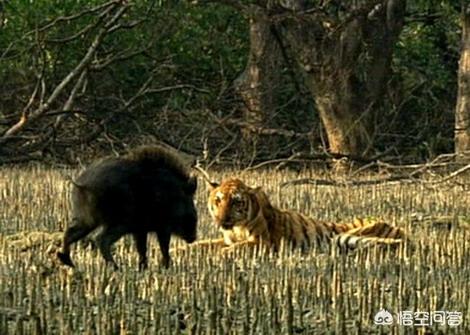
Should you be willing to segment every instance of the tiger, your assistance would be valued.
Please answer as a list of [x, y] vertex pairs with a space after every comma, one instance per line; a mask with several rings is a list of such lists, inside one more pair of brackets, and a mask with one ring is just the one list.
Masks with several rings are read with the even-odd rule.
[[236, 178], [229, 178], [224, 180], [219, 184], [211, 182], [208, 203], [209, 212], [217, 227], [221, 230], [223, 238], [214, 240], [201, 241], [196, 244], [220, 244], [231, 248], [241, 245], [250, 245], [259, 244], [277, 251], [284, 242], [305, 249], [315, 244], [320, 245], [327, 243], [343, 248], [353, 249], [360, 246], [375, 245], [397, 245], [402, 243], [406, 238], [404, 230], [376, 219], [362, 219], [358, 218], [348, 223], [338, 223], [319, 221], [293, 210], [276, 208], [270, 201], [266, 193], [259, 187], [253, 188]]

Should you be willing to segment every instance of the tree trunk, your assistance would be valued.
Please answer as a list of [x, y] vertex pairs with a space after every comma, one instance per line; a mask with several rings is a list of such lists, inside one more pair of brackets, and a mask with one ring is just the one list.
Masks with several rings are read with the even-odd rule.
[[365, 2], [361, 5], [344, 3], [341, 7], [329, 8], [329, 12], [309, 10], [294, 17], [288, 16], [278, 27], [290, 47], [303, 74], [316, 105], [326, 132], [331, 154], [348, 156], [352, 158], [367, 157], [372, 151], [375, 132], [375, 123], [383, 98], [391, 68], [391, 62], [394, 45], [402, 28], [406, 0], [378, 0]]
[[276, 39], [271, 29], [271, 23], [265, 11], [252, 5], [247, 11], [248, 13], [250, 25], [250, 49], [247, 64], [244, 71], [235, 82], [236, 89], [244, 103], [243, 114], [244, 112], [244, 122], [246, 126], [243, 130], [245, 139], [253, 137], [256, 133], [256, 129], [263, 127], [269, 114], [275, 109], [275, 97], [276, 87], [279, 82], [280, 75], [279, 66], [281, 59], [280, 49]]
[[467, 160], [470, 156], [470, 4], [464, 5], [462, 2], [462, 41], [461, 56], [459, 64], [458, 85], [458, 93], [456, 109], [455, 132], [455, 153], [461, 156], [467, 156]]
[[[329, 145], [329, 151], [334, 154], [349, 156], [350, 158], [366, 156], [372, 145], [369, 135], [370, 131], [367, 128], [368, 125], [365, 119], [365, 114], [361, 116], [361, 111], [359, 106], [355, 106], [353, 88], [346, 85], [340, 85], [341, 88], [328, 86], [324, 84], [323, 94], [312, 88], [310, 89], [316, 93], [316, 105], [326, 133]], [[327, 92], [338, 91], [332, 95]]]

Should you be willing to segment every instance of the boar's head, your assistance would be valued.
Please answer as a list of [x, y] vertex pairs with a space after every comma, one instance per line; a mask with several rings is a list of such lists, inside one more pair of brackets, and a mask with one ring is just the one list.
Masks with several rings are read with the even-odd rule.
[[196, 177], [189, 177], [188, 180], [180, 185], [182, 187], [175, 188], [169, 193], [162, 195], [164, 198], [163, 202], [166, 209], [171, 215], [169, 220], [173, 221], [167, 226], [171, 228], [171, 232], [184, 240], [188, 243], [194, 242], [196, 240], [197, 232], [197, 223], [198, 217], [194, 202], [194, 197], [197, 186], [197, 181]]

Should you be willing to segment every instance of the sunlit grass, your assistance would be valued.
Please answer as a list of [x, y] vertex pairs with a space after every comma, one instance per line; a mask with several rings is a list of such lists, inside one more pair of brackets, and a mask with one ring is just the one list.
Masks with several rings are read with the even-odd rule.
[[[427, 328], [433, 331], [462, 334], [470, 331], [470, 262], [469, 239], [470, 201], [467, 188], [449, 183], [444, 185], [401, 184], [360, 187], [290, 186], [280, 190], [279, 186], [283, 181], [308, 176], [308, 172], [267, 171], [246, 173], [242, 177], [249, 185], [265, 187], [275, 205], [296, 209], [321, 220], [348, 220], [355, 216], [377, 216], [407, 229], [414, 243], [400, 250], [363, 250], [347, 254], [311, 252], [304, 254], [286, 252], [276, 255], [240, 250], [225, 254], [212, 250], [193, 248], [172, 254], [173, 264], [169, 270], [159, 269], [160, 253], [155, 239], [151, 239], [149, 251], [149, 271], [137, 272], [137, 254], [131, 239], [126, 237], [116, 244], [114, 252], [121, 269], [117, 272], [105, 267], [102, 258], [92, 244], [86, 241], [74, 246], [71, 254], [78, 268], [72, 270], [57, 264], [54, 256], [69, 218], [69, 202], [70, 186], [65, 177], [76, 172], [35, 167], [19, 169], [0, 168], [0, 334], [258, 334], [389, 333], [417, 333], [412, 327], [374, 325], [373, 317], [382, 307], [393, 313], [404, 310], [419, 311], [461, 311], [464, 323], [456, 328], [433, 325]], [[196, 199], [200, 217], [199, 238], [217, 237], [219, 232], [211, 225], [206, 206], [207, 189], [201, 180]], [[172, 246], [181, 246], [185, 244], [175, 238]], [[214, 173], [216, 179], [232, 172]], [[416, 221], [415, 217], [427, 219]]]

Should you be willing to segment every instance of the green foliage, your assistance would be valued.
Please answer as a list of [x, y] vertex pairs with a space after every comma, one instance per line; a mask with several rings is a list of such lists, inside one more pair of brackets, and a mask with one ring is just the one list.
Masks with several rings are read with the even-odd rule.
[[[114, 79], [131, 88], [136, 87], [154, 65], [153, 60], [157, 61], [170, 60], [166, 78], [160, 78], [160, 82], [171, 81], [193, 81], [207, 84], [219, 81], [221, 71], [230, 78], [242, 68], [247, 51], [246, 28], [242, 17], [229, 8], [215, 5], [197, 6], [185, 3], [167, 2], [159, 2], [161, 6], [155, 6], [154, 1], [139, 1], [134, 4], [124, 19], [130, 24], [145, 16], [145, 22], [134, 29], [121, 29], [105, 40], [100, 52], [104, 56], [113, 52], [125, 50], [137, 50], [154, 43], [145, 56], [126, 62], [121, 62], [113, 68]], [[0, 43], [0, 50], [6, 53], [0, 60], [2, 64], [1, 71], [4, 79], [17, 71], [25, 74], [40, 70], [38, 65], [46, 65], [47, 70], [59, 78], [77, 64], [83, 56], [97, 29], [88, 29], [75, 40], [64, 42], [67, 38], [75, 35], [88, 25], [99, 20], [95, 15], [84, 15], [74, 20], [64, 20], [48, 29], [42, 29], [57, 18], [71, 16], [104, 2], [102, 1], [22, 1], [18, 0], [9, 2], [6, 11], [7, 20], [3, 28]]]
[[[104, 119], [108, 115], [117, 111], [150, 80], [151, 93], [142, 95], [130, 108], [114, 116], [107, 127], [118, 140], [128, 141], [138, 131], [177, 143], [187, 142], [201, 150], [201, 143], [208, 138], [214, 142], [218, 151], [230, 141], [232, 133], [226, 129], [207, 129], [208, 121], [207, 110], [222, 117], [238, 108], [239, 104], [230, 91], [231, 85], [244, 68], [249, 50], [248, 21], [237, 10], [219, 3], [199, 3], [184, 1], [130, 1], [130, 7], [120, 22], [126, 26], [107, 35], [97, 51], [88, 74], [86, 90], [78, 97], [75, 106], [84, 113], [85, 125]], [[455, 1], [433, 1], [409, 1], [406, 23], [397, 46], [393, 61], [394, 74], [389, 83], [390, 103], [386, 106], [384, 117], [380, 119], [377, 147], [381, 150], [397, 144], [399, 152], [421, 159], [452, 150], [457, 61], [459, 52], [460, 32], [458, 23], [459, 3]], [[16, 0], [0, 1], [3, 5], [3, 20], [0, 33], [0, 134], [17, 121], [41, 76], [44, 80], [39, 92], [47, 97], [60, 82], [83, 58], [100, 28], [100, 17], [89, 9], [107, 3], [102, 0], [40, 0], [36, 1]], [[302, 78], [292, 78], [284, 65], [279, 100], [279, 108], [275, 111], [268, 127], [289, 129], [304, 133], [314, 129], [310, 140], [301, 142], [293, 150], [309, 150], [322, 144], [319, 120], [315, 114], [311, 97], [298, 91]], [[288, 146], [293, 142], [287, 138], [283, 142], [268, 139], [267, 145]], [[76, 124], [69, 123], [63, 132], [77, 134]], [[107, 66], [100, 66], [117, 54], [118, 58]], [[267, 155], [281, 151], [266, 146]], [[34, 100], [30, 109], [38, 107], [39, 96]], [[64, 93], [59, 100], [62, 104], [68, 97]], [[309, 6], [318, 5], [318, 1], [309, 1]]]
[[[87, 77], [87, 90], [76, 104], [87, 113], [87, 118], [98, 120], [122, 106], [123, 102], [135, 95], [146, 81], [151, 80], [150, 88], [156, 89], [156, 93], [143, 95], [130, 116], [147, 131], [152, 132], [152, 122], [144, 122], [159, 115], [161, 108], [169, 108], [174, 111], [203, 108], [220, 93], [220, 87], [231, 81], [243, 67], [247, 52], [247, 27], [242, 16], [230, 8], [215, 5], [199, 6], [185, 2], [163, 1], [135, 1], [120, 21], [125, 27], [108, 34], [98, 48]], [[108, 17], [98, 15], [101, 11], [90, 12], [91, 8], [105, 4], [105, 1], [26, 1], [16, 0], [8, 2], [5, 11], [6, 18], [0, 40], [0, 115], [18, 115], [31, 95], [38, 77], [42, 77], [45, 84], [43, 93], [47, 97], [58, 84], [83, 58], [102, 25], [99, 20], [107, 21]], [[128, 115], [116, 116], [110, 126], [120, 134], [130, 136], [133, 130], [129, 128]], [[158, 89], [183, 85], [184, 89], [165, 89], [159, 93]], [[100, 66], [116, 56], [116, 60], [107, 66]], [[5, 123], [11, 125], [16, 117]], [[0, 125], [0, 132], [7, 128]], [[61, 101], [67, 99], [65, 94]]]
[[397, 115], [389, 117], [388, 131], [398, 133], [406, 138], [401, 149], [408, 154], [420, 159], [428, 159], [438, 154], [453, 152], [453, 136], [454, 108], [456, 99], [457, 83], [456, 75], [459, 55], [459, 41], [458, 12], [451, 6], [443, 2], [430, 2], [426, 1], [422, 4], [417, 4], [409, 9], [409, 14], [395, 51], [393, 62], [392, 94], [395, 100], [390, 112]]
[[184, 6], [177, 18], [177, 22], [184, 22], [171, 38], [165, 41], [163, 46], [171, 51], [175, 56], [174, 61], [180, 67], [178, 72], [181, 78], [193, 78], [195, 73], [201, 73], [201, 80], [214, 81], [221, 80], [216, 70], [220, 67], [229, 75], [233, 75], [243, 67], [247, 51], [246, 26], [239, 14], [226, 7], [208, 5], [206, 6]]

